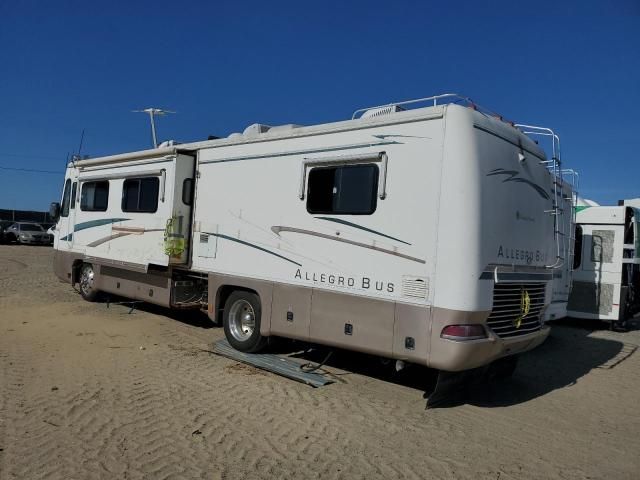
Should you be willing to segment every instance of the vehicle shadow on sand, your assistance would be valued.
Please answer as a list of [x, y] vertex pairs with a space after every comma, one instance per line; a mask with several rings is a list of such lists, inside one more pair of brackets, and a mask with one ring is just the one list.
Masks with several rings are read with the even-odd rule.
[[[586, 328], [556, 324], [546, 342], [536, 349], [521, 356], [514, 374], [509, 378], [497, 378], [481, 371], [475, 371], [444, 391], [438, 390], [438, 398], [442, 394], [443, 398], [437, 401], [436, 407], [444, 408], [467, 404], [490, 408], [520, 404], [544, 395], [558, 389], [570, 387], [594, 369], [611, 369], [635, 352], [620, 341], [589, 336], [593, 330], [603, 329], [601, 325], [590, 325]], [[341, 377], [351, 374], [358, 374], [422, 391], [427, 402], [436, 389], [438, 372], [432, 369], [411, 365], [399, 372], [395, 372], [395, 361], [384, 363], [377, 357], [337, 349], [333, 349], [333, 353], [325, 363], [327, 367], [338, 369], [346, 373], [328, 374], [340, 382]], [[286, 354], [320, 364], [324, 360], [329, 349], [324, 347], [315, 347], [309, 350], [296, 352], [285, 343], [275, 349], [274, 353]]]
[[635, 348], [631, 349], [624, 343], [617, 340], [600, 338], [589, 335], [595, 330], [599, 330], [600, 325], [571, 326], [567, 322], [554, 324], [548, 340], [539, 347], [521, 357], [517, 368], [512, 378], [490, 381], [472, 386], [466, 396], [465, 403], [486, 407], [501, 407], [523, 403], [562, 388], [569, 388], [594, 369], [611, 369], [634, 353]]
[[97, 303], [101, 303], [110, 308], [119, 308], [123, 309], [123, 314], [134, 314], [138, 311], [166, 317], [184, 324], [198, 328], [209, 329], [216, 327], [216, 323], [210, 320], [205, 311], [194, 309], [171, 309], [142, 301], [134, 300], [120, 296], [102, 293], [96, 300]]
[[[513, 376], [505, 379], [495, 378], [478, 371], [443, 392], [438, 390], [438, 396], [443, 393], [443, 397], [435, 406], [444, 408], [467, 404], [490, 408], [520, 404], [544, 395], [558, 389], [570, 387], [594, 369], [611, 369], [636, 351], [621, 341], [596, 337], [590, 334], [595, 331], [607, 331], [608, 324], [600, 322], [573, 322], [569, 319], [554, 323], [549, 338], [538, 348], [520, 356], [518, 365]], [[308, 361], [310, 367], [322, 364], [318, 371], [338, 383], [345, 383], [350, 375], [356, 374], [421, 391], [427, 403], [436, 390], [438, 371], [415, 365], [409, 365], [400, 371], [396, 371], [396, 362], [361, 353], [272, 337], [268, 352]], [[125, 309], [133, 307], [132, 314], [139, 311], [168, 317], [185, 324], [199, 328], [210, 329], [218, 326], [203, 311], [191, 310], [173, 310], [143, 302], [136, 302], [115, 296], [100, 298], [100, 302], [114, 306], [118, 305]], [[630, 329], [640, 329], [640, 321], [630, 322]]]

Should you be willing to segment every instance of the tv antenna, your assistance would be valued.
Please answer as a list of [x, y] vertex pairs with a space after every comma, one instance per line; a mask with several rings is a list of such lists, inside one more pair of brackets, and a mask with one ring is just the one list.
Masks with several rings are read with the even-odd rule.
[[157, 148], [158, 145], [157, 140], [155, 122], [155, 116], [163, 116], [167, 114], [172, 114], [177, 112], [156, 108], [147, 108], [142, 110], [135, 110], [132, 112], [139, 113], [146, 113], [149, 115], [151, 127], [152, 141], [153, 148]]

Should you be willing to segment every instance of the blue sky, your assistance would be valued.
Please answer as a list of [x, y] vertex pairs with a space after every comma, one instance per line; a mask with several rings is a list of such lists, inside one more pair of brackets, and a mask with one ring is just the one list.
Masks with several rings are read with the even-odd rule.
[[66, 155], [77, 150], [81, 132], [85, 128], [83, 153], [96, 156], [148, 148], [150, 135], [147, 117], [130, 111], [154, 105], [179, 112], [159, 121], [159, 138], [186, 141], [203, 139], [210, 135], [226, 135], [255, 122], [313, 124], [346, 119], [356, 108], [447, 92], [461, 93], [513, 120], [552, 127], [561, 135], [565, 165], [580, 170], [582, 195], [605, 204], [640, 195], [640, 4], [639, 0], [612, 0], [608, 2], [432, 2], [428, 1], [216, 2], [45, 2], [0, 0], [0, 167], [60, 171], [60, 175], [0, 170], [0, 208], [47, 210], [49, 202], [59, 198]]

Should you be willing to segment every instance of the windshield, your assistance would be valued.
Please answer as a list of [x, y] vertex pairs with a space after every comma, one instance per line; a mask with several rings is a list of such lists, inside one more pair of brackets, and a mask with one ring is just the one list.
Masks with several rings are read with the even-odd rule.
[[31, 223], [24, 223], [20, 224], [20, 230], [27, 231], [44, 231], [42, 227], [40, 225]]

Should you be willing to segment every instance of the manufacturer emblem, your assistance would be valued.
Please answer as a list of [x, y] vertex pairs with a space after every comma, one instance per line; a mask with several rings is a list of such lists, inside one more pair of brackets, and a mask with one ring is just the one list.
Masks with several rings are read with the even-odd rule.
[[523, 319], [529, 314], [531, 301], [528, 291], [524, 289], [521, 289], [520, 310], [520, 315], [513, 321], [513, 325], [518, 329], [521, 325]]

